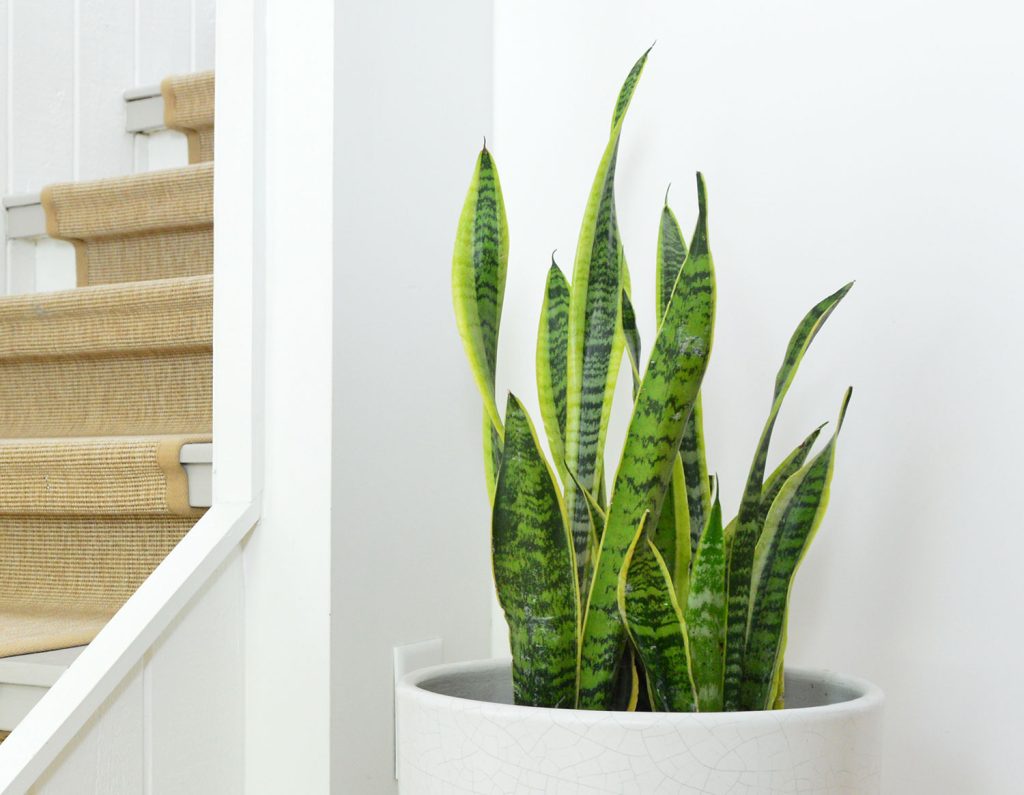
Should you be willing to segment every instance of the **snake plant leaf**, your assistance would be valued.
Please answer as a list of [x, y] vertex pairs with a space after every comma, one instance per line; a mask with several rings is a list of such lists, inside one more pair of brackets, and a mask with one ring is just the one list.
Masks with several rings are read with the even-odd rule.
[[485, 478], [489, 501], [493, 506], [497, 477], [502, 455], [502, 439], [485, 410], [483, 414], [483, 427], [482, 432], [484, 460]]
[[552, 262], [548, 273], [538, 332], [536, 359], [538, 393], [542, 418], [552, 456], [563, 476], [562, 481], [566, 486], [565, 467], [566, 388], [566, 376], [568, 356], [569, 283], [552, 256]]
[[823, 450], [785, 482], [772, 504], [755, 551], [751, 582], [752, 596], [748, 623], [748, 633], [741, 688], [741, 703], [745, 709], [771, 709], [778, 694], [778, 675], [785, 632], [786, 618], [793, 578], [809, 547], [826, 511], [835, 458], [836, 441], [853, 391], [847, 389], [833, 436]]
[[660, 324], [671, 296], [678, 274], [682, 267], [687, 255], [687, 247], [677, 219], [668, 204], [668, 192], [666, 191], [665, 202], [661, 214], [657, 247], [656, 277], [657, 317]]
[[606, 709], [610, 702], [625, 637], [617, 601], [618, 578], [636, 529], [645, 513], [660, 515], [684, 428], [698, 393], [712, 345], [715, 297], [713, 265], [707, 240], [706, 192], [703, 178], [698, 174], [699, 217], [694, 242], [678, 279], [653, 348], [632, 413], [622, 455], [613, 483], [612, 496], [585, 614], [581, 658], [579, 706], [583, 708]]
[[[763, 528], [763, 520], [782, 485], [793, 474], [802, 467], [824, 425], [824, 423], [810, 433], [776, 468], [765, 480], [759, 504], [760, 520]], [[732, 540], [735, 533], [737, 517], [734, 517], [725, 528], [724, 532], [726, 544], [726, 555], [728, 560]]]
[[[620, 328], [621, 294], [626, 269], [616, 214], [614, 186], [618, 146], [625, 113], [647, 57], [646, 52], [629, 73], [618, 99], [611, 134], [598, 168], [587, 203], [578, 241], [570, 291], [568, 331], [567, 400], [565, 443], [565, 462], [587, 491], [593, 492], [602, 480], [604, 446], [614, 390], [622, 357], [624, 338]], [[567, 492], [567, 508], [577, 552], [577, 563], [581, 578], [586, 567], [587, 511], [570, 488]]]
[[755, 548], [762, 531], [760, 504], [765, 466], [773, 428], [785, 395], [810, 344], [829, 316], [852, 287], [852, 282], [816, 304], [804, 317], [790, 339], [783, 362], [777, 374], [771, 408], [756, 449], [741, 502], [731, 543], [728, 582], [728, 628], [725, 685], [725, 709], [731, 711], [741, 708], [740, 684], [742, 677], [750, 598], [750, 581]]
[[[703, 430], [702, 403], [699, 395], [684, 432], [680, 448], [686, 485], [685, 495], [687, 504], [690, 542], [690, 557], [695, 552], [699, 535], [710, 507], [710, 483], [707, 469]], [[658, 319], [662, 318], [677, 277], [687, 256], [687, 246], [676, 217], [668, 204], [668, 190], [661, 215], [657, 247], [656, 278], [656, 293], [658, 304]], [[663, 518], [659, 523], [659, 533], [664, 522]], [[685, 537], [682, 532], [678, 532], [679, 537]]]
[[553, 473], [544, 458], [535, 429], [520, 401], [510, 394], [507, 405], [504, 447], [497, 483], [492, 520], [492, 546], [494, 574], [499, 602], [506, 616], [513, 659], [513, 682], [516, 704], [551, 707], [572, 707], [575, 701], [579, 628], [579, 594], [575, 572], [574, 550], [569, 535], [564, 505]]
[[640, 385], [641, 343], [634, 310], [627, 290], [622, 290], [621, 328], [625, 339], [625, 348], [630, 362], [633, 382], [633, 396], [635, 400]]
[[653, 707], [658, 711], [688, 712], [697, 710], [697, 700], [690, 669], [690, 657], [686, 627], [667, 565], [655, 546], [647, 536], [646, 527], [651, 513], [646, 512], [627, 550], [617, 585], [618, 607], [628, 634], [647, 672]]
[[654, 530], [652, 539], [662, 556], [671, 567], [677, 596], [681, 603], [685, 602], [691, 557], [689, 543], [677, 544], [678, 538], [689, 539], [688, 511], [684, 476], [681, 459], [677, 455], [673, 465], [671, 478], [657, 526]]
[[494, 396], [497, 348], [509, 250], [508, 226], [497, 169], [491, 154], [485, 146], [479, 154], [458, 225], [453, 256], [452, 279], [453, 301], [458, 329], [488, 416], [500, 435], [502, 427]]
[[695, 555], [684, 617], [688, 634], [692, 674], [698, 697], [700, 711], [721, 711], [723, 707], [723, 687], [726, 629], [726, 602], [725, 598], [726, 562], [721, 510], [716, 481], [712, 506]]
[[612, 134], [614, 135], [617, 126], [619, 126], [627, 111], [637, 84], [639, 80], [649, 54], [653, 46], [652, 44], [643, 54], [632, 67], [623, 84], [618, 95], [611, 123]]

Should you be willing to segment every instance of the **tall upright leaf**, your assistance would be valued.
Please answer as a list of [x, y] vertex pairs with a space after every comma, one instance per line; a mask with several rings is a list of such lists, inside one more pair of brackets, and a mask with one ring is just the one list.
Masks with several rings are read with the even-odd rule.
[[579, 628], [579, 594], [575, 571], [575, 554], [569, 534], [565, 510], [554, 475], [543, 456], [535, 430], [522, 404], [510, 394], [506, 410], [506, 424], [503, 454], [497, 482], [492, 519], [492, 556], [497, 595], [508, 622], [513, 660], [513, 682], [516, 704], [571, 708], [575, 703]]
[[458, 225], [453, 255], [452, 278], [453, 301], [458, 329], [493, 432], [485, 424], [484, 433], [485, 470], [488, 474], [488, 488], [493, 500], [494, 471], [493, 460], [500, 456], [502, 425], [494, 395], [498, 339], [508, 258], [509, 240], [506, 214], [496, 165], [485, 145], [479, 154]]
[[689, 639], [694, 684], [697, 690], [700, 711], [721, 711], [723, 704], [723, 682], [725, 655], [726, 611], [725, 587], [726, 577], [726, 562], [721, 509], [716, 485], [712, 506], [695, 555], [684, 617]]
[[[686, 525], [690, 538], [690, 548], [686, 556], [688, 560], [696, 550], [696, 544], [710, 506], [710, 489], [703, 435], [702, 403], [699, 395], [687, 423], [680, 448], [685, 484], [685, 494], [680, 496], [686, 503], [688, 518]], [[659, 323], [663, 315], [679, 272], [686, 258], [687, 247], [676, 217], [668, 204], [667, 191], [661, 216], [657, 246], [656, 285], [657, 307]], [[659, 525], [659, 535], [665, 536], [670, 530], [663, 515]], [[681, 523], [676, 532], [680, 537], [684, 537], [684, 528]], [[672, 500], [678, 499], [670, 492]]]
[[771, 436], [783, 399], [810, 344], [834, 309], [852, 287], [852, 282], [818, 303], [805, 315], [789, 341], [784, 360], [777, 374], [771, 408], [756, 449], [741, 502], [731, 546], [728, 582], [728, 627], [725, 684], [725, 709], [732, 711], [740, 708], [741, 701], [740, 692], [750, 596], [750, 579], [755, 547], [762, 530], [760, 507], [764, 473]]
[[632, 414], [622, 457], [614, 478], [611, 504], [585, 613], [580, 678], [579, 706], [586, 708], [606, 709], [610, 702], [625, 639], [616, 596], [619, 575], [629, 547], [644, 514], [649, 512], [654, 523], [660, 514], [685, 424], [697, 396], [711, 350], [714, 318], [715, 290], [712, 260], [708, 246], [706, 202], [703, 178], [698, 174], [699, 217], [694, 242], [679, 277], [655, 343]]
[[762, 534], [756, 546], [752, 570], [750, 615], [741, 689], [741, 706], [746, 709], [771, 709], [777, 695], [777, 683], [781, 664], [789, 599], [794, 576], [821, 522], [828, 504], [829, 488], [834, 467], [836, 443], [852, 392], [846, 391], [834, 434], [822, 451], [787, 480], [771, 505]]
[[617, 602], [622, 620], [647, 673], [654, 708], [658, 711], [688, 712], [697, 710], [697, 700], [690, 669], [690, 654], [686, 627], [667, 565], [656, 547], [647, 536], [645, 525], [651, 514], [646, 512], [627, 550], [617, 584]]
[[[602, 483], [603, 453], [614, 388], [621, 362], [624, 338], [620, 328], [621, 294], [626, 271], [616, 215], [614, 185], [618, 147], [624, 117], [647, 57], [646, 52], [630, 71], [617, 100], [610, 137], [597, 171], [586, 207], [579, 237], [571, 284], [568, 327], [567, 406], [565, 442], [565, 463], [587, 491], [594, 493]], [[586, 542], [587, 512], [572, 490], [567, 490], [567, 506], [576, 547], [580, 577], [586, 567]]]
[[543, 422], [552, 455], [558, 469], [563, 475], [563, 485], [569, 487], [565, 474], [566, 380], [568, 356], [569, 283], [555, 262], [552, 254], [552, 262], [548, 273], [538, 332], [536, 359], [538, 394]]
[[625, 348], [630, 362], [633, 382], [633, 397], [636, 398], [641, 378], [640, 370], [641, 364], [641, 342], [635, 314], [628, 291], [624, 289], [621, 297], [622, 303], [621, 316], [622, 330], [625, 341]]

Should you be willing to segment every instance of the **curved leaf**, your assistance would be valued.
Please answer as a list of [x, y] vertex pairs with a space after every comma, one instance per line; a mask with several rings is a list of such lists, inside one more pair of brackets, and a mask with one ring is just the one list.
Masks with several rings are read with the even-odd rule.
[[[616, 215], [614, 187], [618, 145], [625, 113], [647, 57], [646, 52], [632, 68], [619, 94], [610, 137], [597, 171], [587, 203], [578, 241], [570, 291], [568, 331], [567, 400], [565, 443], [565, 465], [591, 494], [602, 481], [603, 453], [615, 384], [621, 362], [624, 339], [620, 329], [621, 297], [626, 270]], [[586, 568], [586, 507], [576, 499], [575, 490], [567, 490], [567, 508], [576, 547], [580, 577]]]
[[748, 634], [741, 689], [741, 704], [748, 709], [771, 709], [778, 696], [788, 603], [794, 577], [825, 514], [834, 464], [836, 443], [853, 390], [846, 391], [834, 434], [823, 450], [787, 480], [772, 504], [756, 547], [752, 570], [751, 589], [752, 596], [748, 625]]
[[497, 346], [507, 266], [509, 241], [506, 215], [496, 165], [485, 145], [479, 155], [458, 225], [453, 258], [452, 283], [454, 307], [458, 328], [488, 415], [500, 433], [501, 423], [494, 397]]
[[568, 350], [569, 283], [555, 262], [553, 257], [548, 273], [538, 332], [536, 359], [538, 393], [542, 418], [552, 456], [559, 470], [563, 475], [563, 483], [567, 485], [565, 474], [566, 381]]
[[755, 547], [762, 530], [760, 507], [764, 472], [772, 431], [784, 397], [811, 342], [834, 309], [852, 287], [852, 282], [818, 303], [806, 314], [790, 339], [783, 363], [777, 374], [771, 409], [754, 455], [736, 522], [735, 532], [731, 545], [728, 581], [728, 628], [725, 685], [725, 709], [730, 710], [740, 709], [740, 683], [742, 676], [750, 595], [750, 579]]
[[694, 245], [680, 274], [654, 346], [631, 417], [622, 457], [614, 479], [611, 503], [586, 610], [581, 655], [579, 706], [604, 710], [609, 705], [625, 639], [616, 596], [618, 579], [627, 551], [644, 513], [659, 517], [684, 428], [703, 379], [712, 344], [715, 296], [713, 265], [707, 242], [707, 219], [704, 181], [698, 174], [700, 212]]
[[685, 621], [688, 634], [693, 678], [697, 691], [700, 711], [721, 711], [723, 707], [723, 683], [725, 652], [726, 612], [725, 586], [726, 580], [726, 557], [720, 505], [716, 485], [713, 503], [695, 555], [685, 613]]
[[697, 702], [689, 665], [690, 659], [686, 629], [667, 566], [657, 549], [647, 536], [645, 526], [650, 516], [649, 511], [644, 516], [627, 550], [617, 585], [618, 606], [628, 634], [646, 670], [654, 709], [658, 711], [687, 712], [696, 711]]
[[572, 707], [575, 701], [579, 628], [579, 594], [576, 581], [574, 552], [567, 526], [567, 516], [553, 473], [543, 457], [535, 429], [520, 402], [511, 394], [507, 402], [505, 440], [492, 515], [492, 546], [494, 574], [498, 597], [508, 623], [513, 660], [513, 682], [516, 704], [552, 707]]

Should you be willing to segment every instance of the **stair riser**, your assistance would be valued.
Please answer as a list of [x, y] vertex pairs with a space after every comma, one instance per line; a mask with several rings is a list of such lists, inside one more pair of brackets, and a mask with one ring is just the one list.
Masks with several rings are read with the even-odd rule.
[[83, 286], [122, 283], [202, 275], [212, 273], [213, 232], [210, 228], [177, 230], [133, 237], [75, 241], [78, 285]]

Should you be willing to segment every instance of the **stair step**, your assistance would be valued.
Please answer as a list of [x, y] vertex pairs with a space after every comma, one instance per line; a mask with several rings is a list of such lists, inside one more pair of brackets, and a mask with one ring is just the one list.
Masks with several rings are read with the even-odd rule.
[[189, 163], [212, 162], [214, 154], [214, 142], [215, 80], [213, 71], [198, 73], [168, 77], [161, 83], [161, 91], [164, 104], [164, 119], [167, 128], [181, 131], [187, 136], [189, 145]]
[[76, 242], [79, 286], [116, 283], [212, 273], [213, 163], [202, 163], [181, 168], [86, 182], [54, 184], [44, 189], [41, 195], [49, 236]]
[[180, 462], [182, 445], [210, 441], [207, 436], [120, 436], [96, 438], [60, 438], [13, 440], [0, 440], [0, 515], [21, 517], [34, 516], [177, 516], [197, 518], [204, 512], [190, 505], [187, 476]]
[[20, 722], [80, 654], [84, 646], [13, 656], [0, 659], [0, 732], [10, 732]]
[[183, 434], [206, 434], [211, 429], [212, 353], [212, 276], [196, 276], [0, 298], [0, 438]]

